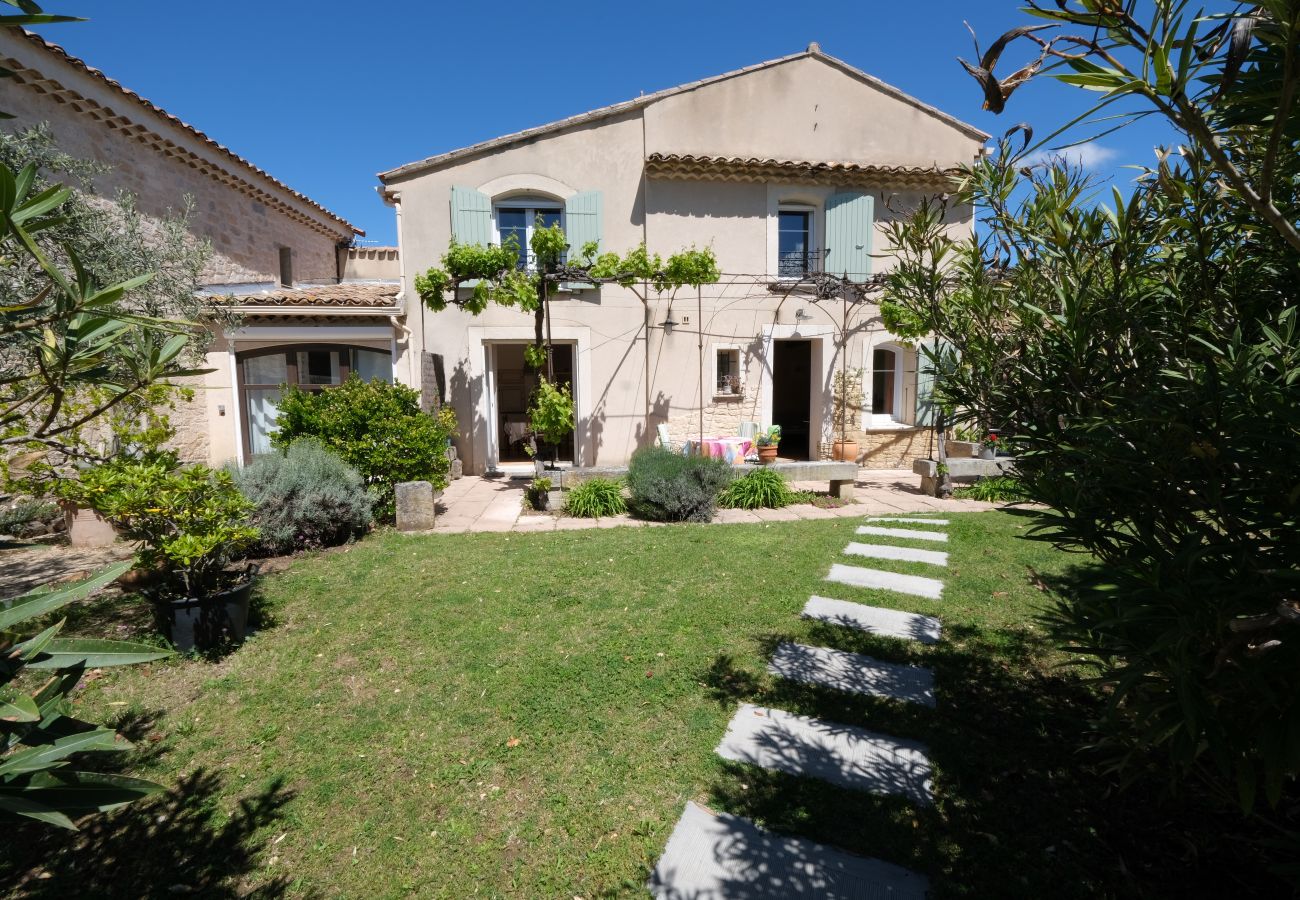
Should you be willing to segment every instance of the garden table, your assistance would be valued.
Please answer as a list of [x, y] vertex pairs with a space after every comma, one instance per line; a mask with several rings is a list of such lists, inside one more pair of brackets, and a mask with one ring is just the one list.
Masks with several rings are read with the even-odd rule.
[[698, 439], [687, 440], [685, 447], [685, 455], [699, 455], [724, 459], [732, 465], [742, 465], [753, 449], [753, 440], [743, 437], [707, 437], [702, 440]]

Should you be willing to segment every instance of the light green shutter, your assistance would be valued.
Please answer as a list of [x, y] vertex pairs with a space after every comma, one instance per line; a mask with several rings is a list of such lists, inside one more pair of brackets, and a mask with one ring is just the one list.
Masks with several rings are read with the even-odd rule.
[[915, 422], [916, 426], [933, 427], [937, 422], [937, 407], [933, 396], [936, 377], [936, 366], [926, 355], [927, 350], [939, 356], [945, 365], [951, 365], [950, 355], [954, 352], [951, 344], [940, 339], [932, 339], [917, 345], [917, 376], [916, 417]]
[[871, 251], [874, 228], [874, 199], [871, 195], [859, 192], [845, 192], [832, 195], [827, 201], [825, 210], [826, 228], [826, 250], [825, 271], [830, 274], [847, 276], [852, 281], [865, 281], [872, 271]]
[[469, 187], [453, 186], [451, 190], [451, 226], [452, 236], [456, 243], [485, 246], [495, 242], [491, 219], [491, 199], [486, 195]]
[[[578, 193], [572, 196], [565, 202], [565, 224], [566, 236], [569, 246], [568, 259], [577, 260], [584, 244], [594, 241], [600, 243], [603, 239], [602, 192], [597, 190]], [[579, 290], [592, 286], [578, 283], [564, 283], [561, 288], [569, 290]]]

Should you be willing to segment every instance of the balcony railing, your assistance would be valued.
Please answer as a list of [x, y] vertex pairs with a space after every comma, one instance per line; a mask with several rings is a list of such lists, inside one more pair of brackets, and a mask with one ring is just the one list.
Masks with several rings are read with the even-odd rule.
[[824, 260], [824, 250], [814, 249], [780, 254], [778, 258], [778, 277], [785, 279], [796, 279], [801, 278], [809, 274], [822, 271]]

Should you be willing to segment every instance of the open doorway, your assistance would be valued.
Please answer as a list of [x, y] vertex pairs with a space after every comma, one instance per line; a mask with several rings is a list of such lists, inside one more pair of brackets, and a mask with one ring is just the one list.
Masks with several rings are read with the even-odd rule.
[[[526, 451], [529, 428], [528, 404], [538, 383], [539, 374], [525, 365], [524, 352], [527, 343], [501, 343], [492, 346], [495, 390], [494, 420], [499, 463], [516, 463], [532, 461]], [[556, 344], [552, 347], [555, 383], [573, 388], [573, 344]], [[561, 462], [574, 462], [574, 437], [571, 431], [557, 449], [556, 458]], [[551, 454], [547, 449], [544, 461], [551, 462]]]
[[781, 427], [782, 436], [778, 449], [779, 456], [790, 459], [805, 460], [810, 458], [812, 377], [812, 346], [809, 340], [774, 340], [773, 345], [773, 359], [772, 368], [773, 402], [772, 411], [773, 423]]

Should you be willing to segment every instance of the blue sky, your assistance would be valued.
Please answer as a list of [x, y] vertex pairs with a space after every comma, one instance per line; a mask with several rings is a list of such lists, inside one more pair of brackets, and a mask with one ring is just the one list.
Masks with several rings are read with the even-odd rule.
[[[375, 194], [376, 173], [403, 163], [667, 87], [799, 51], [815, 39], [823, 50], [995, 135], [1024, 120], [1044, 136], [1086, 108], [1095, 95], [1045, 80], [1020, 88], [1001, 117], [982, 111], [979, 87], [960, 67], [954, 57], [976, 58], [962, 19], [967, 19], [985, 46], [1003, 31], [1028, 21], [1014, 0], [935, 0], [796, 3], [744, 2], [569, 3], [556, 8], [540, 4], [376, 2], [281, 0], [256, 6], [165, 0], [45, 0], [46, 11], [86, 16], [86, 23], [42, 27], [39, 32], [366, 230], [371, 241], [394, 243], [395, 219]], [[1151, 120], [1088, 145], [1083, 159], [1100, 177], [1112, 177], [1123, 187], [1133, 176], [1121, 165], [1151, 162], [1153, 145], [1170, 142], [1170, 133]], [[997, 71], [1004, 76], [1028, 60], [1028, 46], [1009, 52]]]

